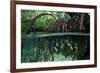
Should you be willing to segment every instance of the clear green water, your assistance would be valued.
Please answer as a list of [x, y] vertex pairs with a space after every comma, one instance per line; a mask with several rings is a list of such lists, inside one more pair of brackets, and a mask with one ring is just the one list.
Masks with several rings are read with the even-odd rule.
[[21, 44], [22, 42], [21, 47], [21, 61], [22, 63], [37, 62], [41, 62], [56, 61], [68, 61], [81, 60], [90, 59], [90, 36], [73, 35], [72, 35], [64, 35], [60, 36], [54, 36], [38, 37], [31, 37], [33, 36], [28, 37], [24, 37], [20, 40], [22, 41]]

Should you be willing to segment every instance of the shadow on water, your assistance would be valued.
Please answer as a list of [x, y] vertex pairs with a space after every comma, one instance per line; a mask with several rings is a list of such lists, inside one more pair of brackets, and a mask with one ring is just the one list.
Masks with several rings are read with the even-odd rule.
[[21, 39], [22, 43], [21, 48], [21, 61], [22, 63], [35, 62], [40, 62], [55, 61], [66, 61], [79, 60], [83, 60], [90, 59], [90, 37], [88, 36], [81, 36], [73, 35], [75, 36], [71, 35], [65, 35], [61, 36], [57, 36], [39, 37], [41, 38], [37, 37], [33, 38], [34, 37], [25, 37]]

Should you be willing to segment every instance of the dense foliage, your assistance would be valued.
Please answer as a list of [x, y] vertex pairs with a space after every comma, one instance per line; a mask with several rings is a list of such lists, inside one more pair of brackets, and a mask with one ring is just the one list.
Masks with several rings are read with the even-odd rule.
[[[36, 31], [54, 32], [80, 32], [89, 33], [90, 29], [90, 18], [89, 13], [78, 13], [64, 12], [60, 12], [44, 11], [36, 11], [26, 10], [22, 10], [21, 16], [22, 30], [22, 34], [23, 32], [27, 32], [29, 30], [31, 31], [31, 32], [34, 32], [34, 28], [36, 33]], [[33, 29], [32, 30], [29, 29]]]

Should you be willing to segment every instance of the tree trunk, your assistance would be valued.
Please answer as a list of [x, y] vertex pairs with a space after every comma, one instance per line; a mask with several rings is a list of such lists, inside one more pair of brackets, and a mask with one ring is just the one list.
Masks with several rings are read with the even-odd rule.
[[83, 26], [84, 14], [81, 14], [80, 26], [80, 31], [84, 31], [85, 29], [84, 24]]

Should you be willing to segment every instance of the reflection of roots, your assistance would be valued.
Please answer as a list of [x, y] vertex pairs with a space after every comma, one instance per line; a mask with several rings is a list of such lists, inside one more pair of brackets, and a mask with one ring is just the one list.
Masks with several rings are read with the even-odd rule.
[[[38, 42], [39, 41], [37, 45], [34, 45], [34, 59], [33, 57], [34, 61], [34, 62], [38, 62], [45, 61], [43, 62], [50, 61], [55, 61], [55, 58], [58, 59], [62, 56], [63, 57], [64, 55], [65, 59], [66, 60], [67, 60], [69, 56], [70, 57], [72, 58], [68, 60], [82, 60], [87, 59], [90, 57], [86, 57], [90, 54], [87, 52], [87, 48], [90, 48], [88, 46], [88, 42], [87, 40], [86, 42], [87, 38], [83, 39], [82, 37], [83, 41], [80, 42], [79, 40], [78, 44], [76, 41], [74, 42], [71, 41], [71, 42], [67, 40], [63, 40], [63, 42], [60, 38], [57, 42], [57, 39], [50, 39], [50, 42], [49, 39], [45, 38], [47, 39], [43, 39], [41, 42], [39, 38]], [[54, 56], [56, 53], [56, 57]], [[61, 56], [59, 57], [58, 58], [59, 55]], [[63, 54], [61, 55], [59, 54]], [[82, 45], [79, 45], [80, 44]]]
[[[46, 41], [48, 40], [44, 41], [43, 45], [44, 49], [44, 61], [49, 61], [50, 53], [50, 51], [48, 45], [48, 41]], [[39, 60], [40, 55], [41, 57], [40, 52], [40, 47], [39, 49], [36, 45], [34, 48], [34, 62], [38, 62]]]
[[72, 59], [74, 60], [78, 60], [78, 59], [80, 55], [78, 50], [76, 51], [74, 51], [72, 55]]
[[45, 61], [48, 61], [49, 59], [49, 53], [50, 55], [48, 45], [48, 41], [45, 41], [44, 43], [45, 55]]
[[38, 60], [38, 50], [37, 49], [39, 48], [35, 47], [34, 50], [34, 62], [37, 62]]

